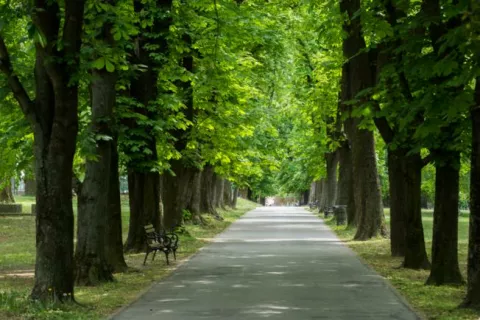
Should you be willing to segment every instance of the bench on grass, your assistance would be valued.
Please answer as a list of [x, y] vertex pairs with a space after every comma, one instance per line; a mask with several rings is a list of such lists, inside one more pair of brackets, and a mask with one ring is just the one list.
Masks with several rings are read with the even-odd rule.
[[147, 246], [145, 258], [143, 264], [145, 265], [149, 254], [153, 252], [152, 261], [154, 261], [155, 256], [158, 250], [165, 254], [167, 265], [169, 265], [169, 254], [173, 253], [175, 261], [176, 259], [176, 252], [178, 248], [178, 244], [179, 240], [178, 236], [172, 232], [169, 233], [165, 232], [156, 232], [152, 224], [148, 224], [150, 225], [145, 226], [146, 238]]

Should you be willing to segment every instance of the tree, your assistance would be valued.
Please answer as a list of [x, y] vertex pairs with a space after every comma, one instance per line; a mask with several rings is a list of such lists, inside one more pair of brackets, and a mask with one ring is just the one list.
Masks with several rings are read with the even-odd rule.
[[35, 100], [31, 98], [23, 86], [13, 68], [5, 41], [8, 37], [1, 35], [0, 40], [0, 69], [7, 79], [8, 84], [34, 132], [35, 146], [37, 195], [36, 252], [35, 283], [31, 295], [33, 299], [64, 301], [74, 298], [73, 283], [73, 229], [72, 188], [72, 174], [78, 124], [78, 86], [76, 76], [78, 69], [83, 21], [84, 1], [71, 1], [67, 0], [62, 2], [38, 0], [34, 2], [31, 19], [33, 23], [37, 40], [36, 44], [35, 80], [36, 90]]

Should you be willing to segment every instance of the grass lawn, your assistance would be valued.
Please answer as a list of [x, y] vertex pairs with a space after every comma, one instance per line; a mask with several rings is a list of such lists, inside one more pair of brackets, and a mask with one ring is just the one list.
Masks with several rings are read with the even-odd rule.
[[[45, 306], [30, 302], [28, 296], [33, 285], [33, 274], [35, 259], [35, 218], [31, 216], [0, 216], [0, 319], [103, 319], [122, 306], [127, 304], [133, 300], [153, 283], [169, 274], [179, 264], [174, 262], [167, 266], [163, 256], [159, 255], [155, 261], [143, 266], [144, 253], [126, 255], [126, 261], [131, 269], [128, 273], [115, 275], [115, 282], [96, 287], [76, 287], [75, 295], [77, 300], [82, 306], [73, 305], [51, 306]], [[222, 231], [246, 212], [256, 207], [256, 204], [239, 198], [237, 210], [220, 211], [225, 221], [219, 221], [206, 217], [208, 224], [202, 227], [193, 225], [185, 226], [189, 234], [180, 236], [180, 247], [177, 256], [179, 261], [186, 259], [210, 241], [208, 240]], [[122, 198], [124, 240], [126, 239], [129, 219], [127, 198]], [[34, 199], [27, 197], [17, 197], [17, 202], [24, 204], [24, 212], [30, 212], [30, 205]]]
[[[375, 239], [364, 242], [352, 240], [356, 230], [336, 226], [330, 218], [327, 223], [347, 245], [355, 251], [363, 260], [391, 283], [407, 300], [413, 307], [421, 312], [429, 319], [447, 320], [470, 319], [480, 319], [480, 313], [471, 310], [456, 308], [462, 301], [466, 291], [466, 286], [425, 286], [424, 284], [429, 275], [429, 271], [417, 271], [398, 268], [402, 263], [402, 258], [391, 258], [390, 253], [390, 239]], [[466, 275], [467, 254], [468, 246], [468, 212], [462, 211], [459, 220], [459, 241], [458, 245], [460, 268], [465, 279]], [[433, 213], [430, 209], [422, 211], [427, 250], [430, 257], [432, 235]], [[389, 210], [385, 209], [387, 223], [389, 219]]]

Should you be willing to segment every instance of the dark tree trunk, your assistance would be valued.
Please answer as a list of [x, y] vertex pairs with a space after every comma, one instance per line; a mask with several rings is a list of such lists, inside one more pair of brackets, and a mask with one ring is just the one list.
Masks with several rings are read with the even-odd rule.
[[253, 192], [249, 187], [247, 190], [247, 199], [251, 201], [255, 201], [255, 199], [253, 197]]
[[469, 307], [480, 308], [480, 76], [476, 78], [475, 100], [475, 106], [471, 109], [472, 129], [472, 145], [471, 162], [470, 185], [470, 221], [469, 236], [468, 259], [468, 281], [467, 292], [464, 305]]
[[[6, 182], [4, 188], [0, 190], [0, 203], [15, 203], [15, 200], [12, 191], [12, 187], [10, 182]], [[2, 184], [1, 182], [0, 180], [0, 184]]]
[[216, 217], [220, 217], [216, 210], [214, 202], [215, 198], [215, 176], [213, 167], [209, 165], [206, 165], [202, 173], [201, 190], [201, 196], [200, 209], [202, 213], [207, 213], [212, 215]]
[[337, 188], [337, 199], [336, 203], [339, 205], [347, 205], [347, 218], [348, 226], [352, 227], [356, 226], [355, 212], [355, 208], [353, 199], [352, 176], [351, 152], [348, 140], [343, 141], [341, 146], [338, 150], [339, 166], [339, 178]]
[[326, 207], [332, 207], [335, 205], [337, 194], [337, 177], [338, 155], [337, 151], [332, 153], [325, 154], [327, 169], [327, 186]]
[[262, 196], [259, 198], [259, 200], [261, 205], [264, 206], [266, 205], [266, 198]]
[[320, 188], [321, 191], [319, 205], [319, 211], [323, 213], [326, 208], [327, 202], [327, 183], [325, 178], [322, 178], [319, 183], [321, 187]]
[[391, 251], [393, 256], [404, 256], [403, 267], [413, 269], [428, 269], [430, 266], [426, 252], [420, 202], [421, 186], [421, 172], [423, 164], [419, 154], [414, 154], [408, 155], [408, 150], [398, 149], [394, 151], [389, 151], [388, 158], [388, 162], [391, 206], [390, 210], [391, 238]]
[[34, 178], [28, 178], [24, 180], [25, 186], [25, 195], [28, 196], [35, 196], [36, 192], [36, 183]]
[[152, 223], [157, 230], [161, 227], [159, 184], [160, 180], [159, 174], [155, 172], [149, 172], [145, 173], [141, 172], [130, 171], [128, 175], [129, 201], [130, 207], [130, 220], [128, 236], [124, 248], [125, 252], [143, 252], [146, 245], [144, 226]]
[[216, 174], [215, 177], [216, 188], [215, 203], [215, 207], [218, 208], [225, 209], [223, 198], [224, 188], [224, 181], [222, 177]]
[[174, 160], [170, 162], [171, 170], [175, 173], [175, 177], [167, 172], [163, 177], [163, 182], [165, 187], [162, 189], [163, 209], [164, 207], [163, 225], [166, 230], [173, 230], [183, 224], [183, 210], [187, 208], [189, 191], [190, 184], [192, 179], [193, 170], [186, 167], [181, 160]]
[[233, 192], [231, 204], [232, 209], [236, 209], [237, 207], [237, 202], [238, 198], [239, 190], [238, 186], [235, 186], [233, 190]]
[[303, 205], [308, 205], [309, 201], [310, 190], [306, 190], [305, 192], [304, 190], [303, 197], [303, 201], [302, 199]]
[[[352, 144], [353, 187], [355, 206], [355, 215], [358, 222], [357, 231], [354, 238], [358, 240], [366, 240], [381, 234], [386, 236], [387, 232], [384, 217], [380, 187], [376, 162], [375, 146], [373, 132], [360, 128], [361, 118], [354, 118], [347, 133]], [[367, 52], [363, 52], [366, 46], [363, 38], [360, 17], [355, 15], [360, 8], [360, 0], [345, 0], [340, 3], [341, 11], [348, 13], [349, 23], [343, 24], [348, 36], [344, 41], [343, 48], [344, 56], [349, 59], [347, 71], [342, 74], [347, 77], [346, 87], [350, 91], [344, 94], [354, 99], [362, 91], [374, 85]], [[353, 108], [361, 108], [366, 98], [362, 98]]]
[[[26, 117], [29, 121], [34, 132], [36, 188], [36, 248], [35, 281], [31, 296], [34, 300], [53, 301], [74, 300], [73, 281], [73, 228], [72, 183], [73, 160], [78, 129], [78, 85], [74, 77], [78, 71], [83, 21], [84, 1], [65, 0], [62, 11], [56, 2], [35, 1], [32, 11], [32, 20], [46, 42], [45, 47], [36, 43], [35, 86], [35, 101], [31, 100], [13, 69], [4, 40], [0, 35], [0, 71], [5, 74], [8, 84]], [[58, 47], [57, 42], [68, 43], [68, 46]], [[60, 21], [65, 22], [60, 33]]]
[[405, 173], [405, 159], [402, 150], [394, 151], [389, 150], [388, 155], [388, 169], [390, 192], [390, 244], [392, 256], [404, 256], [406, 249], [406, 205], [405, 201], [407, 184]]
[[320, 204], [322, 191], [322, 186], [321, 181], [315, 181], [315, 201], [317, 201], [319, 205]]
[[[96, 155], [98, 159], [92, 160], [87, 160], [86, 166], [85, 179], [81, 186], [78, 198], [78, 215], [77, 244], [75, 256], [75, 284], [80, 285], [96, 285], [103, 282], [113, 281], [112, 269], [106, 260], [105, 241], [105, 236], [107, 220], [107, 214], [109, 207], [109, 196], [111, 166], [112, 142], [99, 138], [96, 142]], [[97, 70], [92, 72], [91, 94], [92, 98], [92, 111], [91, 132], [96, 135], [112, 137], [112, 119], [116, 93], [115, 89], [116, 81], [116, 75], [105, 70]], [[111, 37], [111, 28], [106, 27], [108, 33], [107, 37]]]
[[442, 152], [445, 161], [436, 163], [435, 199], [432, 246], [432, 266], [430, 275], [426, 283], [431, 285], [460, 284], [463, 282], [458, 263], [458, 220], [459, 178], [460, 154], [456, 152]]
[[195, 224], [203, 224], [203, 220], [202, 220], [200, 207], [201, 201], [201, 187], [202, 173], [198, 168], [193, 168], [190, 176], [191, 180], [189, 184], [188, 193], [187, 210], [189, 210], [192, 216], [192, 219]]
[[231, 182], [227, 180], [224, 180], [224, 187], [223, 198], [224, 206], [231, 206], [232, 198], [232, 189]]
[[117, 137], [114, 135], [111, 145], [112, 151], [111, 149], [110, 182], [108, 192], [108, 208], [106, 213], [107, 217], [107, 221], [105, 235], [105, 253], [107, 261], [115, 273], [126, 272], [128, 268], [124, 258], [123, 249], [122, 224], [121, 201], [120, 192], [119, 169], [119, 157], [117, 147]]
[[[131, 158], [127, 164], [130, 206], [130, 221], [128, 237], [125, 246], [126, 252], [142, 252], [145, 247], [145, 236], [144, 225], [152, 223], [157, 230], [161, 227], [160, 204], [160, 175], [150, 169], [157, 165], [158, 159], [156, 144], [156, 133], [154, 125], [143, 123], [134, 119], [126, 119], [126, 123], [130, 130], [126, 130], [127, 139], [135, 141], [142, 147], [133, 152], [127, 147], [124, 152]], [[172, 0], [157, 1], [157, 8], [156, 15], [152, 17], [154, 25], [148, 26], [148, 30], [142, 29], [135, 41], [135, 48], [130, 55], [130, 59], [133, 64], [141, 64], [147, 67], [144, 71], [137, 73], [135, 78], [131, 80], [130, 94], [140, 106], [134, 108], [133, 112], [141, 114], [152, 120], [158, 117], [157, 106], [153, 106], [158, 96], [157, 82], [158, 78], [158, 68], [162, 67], [162, 63], [154, 58], [154, 54], [162, 55], [167, 51], [167, 44], [165, 35], [168, 31], [172, 21], [170, 14]], [[136, 12], [150, 14], [142, 1], [135, 0], [133, 4]], [[163, 36], [151, 38], [151, 33], [162, 34]], [[147, 44], [152, 46], [146, 49]]]

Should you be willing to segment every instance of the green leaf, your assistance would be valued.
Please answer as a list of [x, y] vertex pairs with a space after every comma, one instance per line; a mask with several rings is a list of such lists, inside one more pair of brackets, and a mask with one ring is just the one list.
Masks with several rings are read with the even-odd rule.
[[99, 70], [104, 68], [105, 64], [105, 60], [104, 57], [101, 57], [99, 58], [92, 63], [92, 67]]
[[106, 68], [108, 72], [113, 72], [115, 71], [115, 67], [111, 62], [107, 60], [106, 63]]

